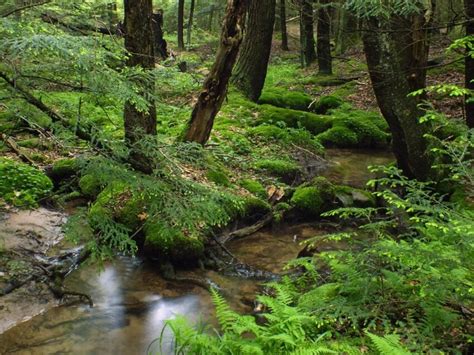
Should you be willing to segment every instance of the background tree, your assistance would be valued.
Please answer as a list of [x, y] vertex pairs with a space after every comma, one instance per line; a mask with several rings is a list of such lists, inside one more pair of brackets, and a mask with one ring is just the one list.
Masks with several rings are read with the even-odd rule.
[[184, 141], [193, 141], [204, 145], [210, 136], [215, 118], [221, 107], [227, 92], [228, 85], [232, 72], [233, 67], [236, 61], [243, 36], [243, 32], [245, 23], [246, 5], [246, 0], [228, 0], [225, 17], [224, 18], [220, 40], [220, 44], [215, 61], [203, 85], [203, 88], [194, 107], [192, 114], [184, 135]]
[[[466, 27], [466, 36], [474, 36], [474, 0], [464, 0], [465, 12], [467, 20]], [[470, 55], [466, 55], [465, 60], [465, 87], [471, 90], [474, 90], [474, 58]], [[470, 102], [470, 100], [466, 98], [465, 106], [466, 122], [469, 128], [474, 128], [474, 102]], [[467, 49], [468, 52], [473, 50]]]
[[319, 5], [318, 13], [317, 34], [317, 52], [319, 71], [320, 74], [332, 74], [332, 64], [331, 45], [330, 41], [331, 29], [331, 17], [330, 15], [332, 3], [331, 0], [320, 0]]
[[195, 5], [195, 0], [191, 0], [190, 5], [190, 10], [188, 22], [187, 31], [187, 39], [186, 43], [188, 50], [192, 42], [191, 41], [192, 31], [194, 15]]
[[[129, 53], [127, 65], [132, 67], [139, 66], [145, 69], [154, 69], [154, 57], [153, 35], [152, 24], [152, 0], [124, 0], [124, 7], [125, 47]], [[130, 157], [131, 164], [137, 169], [147, 173], [152, 172], [152, 167], [147, 159], [137, 146], [138, 142], [147, 137], [156, 136], [156, 109], [153, 101], [149, 104], [146, 110], [137, 108], [135, 103], [127, 100], [124, 107], [124, 117], [125, 139], [127, 144], [131, 150]], [[152, 101], [148, 98], [153, 94], [155, 89], [153, 81], [148, 80], [138, 79], [137, 85], [141, 94], [146, 101]]]
[[300, 34], [301, 56], [301, 62], [303, 67], [306, 67], [313, 63], [316, 59], [315, 43], [314, 36], [314, 27], [313, 4], [313, 0], [299, 0], [300, 10]]
[[184, 50], [184, 0], [178, 0], [178, 7], [177, 28], [177, 35], [178, 47], [180, 50]]
[[280, 0], [280, 28], [282, 40], [281, 41], [281, 49], [285, 51], [289, 51], [288, 40], [288, 36], [286, 20], [286, 0]]
[[250, 100], [257, 101], [263, 88], [266, 76], [271, 49], [273, 31], [275, 19], [275, 0], [249, 0], [248, 11], [248, 25], [244, 37], [233, 80], [234, 83]]

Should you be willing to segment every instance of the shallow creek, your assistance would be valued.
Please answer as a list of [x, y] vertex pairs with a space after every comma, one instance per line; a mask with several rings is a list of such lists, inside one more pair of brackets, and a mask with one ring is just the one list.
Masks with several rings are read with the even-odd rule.
[[[54, 307], [0, 334], [0, 354], [133, 354], [160, 353], [159, 337], [166, 320], [182, 314], [192, 322], [202, 321], [215, 324], [212, 303], [208, 291], [191, 284], [167, 281], [160, 277], [155, 265], [139, 258], [118, 257], [113, 262], [106, 264], [99, 273], [96, 265], [86, 265], [71, 273], [66, 280], [67, 287], [72, 290], [88, 293], [93, 298], [95, 305], [93, 309], [81, 304]], [[295, 257], [302, 248], [300, 242], [305, 239], [324, 234], [328, 231], [316, 224], [299, 224], [264, 230], [243, 239], [230, 242], [228, 248], [239, 260], [260, 269], [280, 273], [286, 262]], [[393, 158], [387, 153], [334, 150], [328, 152], [329, 159], [335, 163], [323, 174], [333, 181], [361, 187], [370, 177], [366, 169], [368, 165], [386, 163]], [[220, 286], [233, 309], [242, 312], [251, 312], [252, 304], [261, 281], [228, 276], [211, 271], [191, 270], [179, 272], [183, 275], [209, 278]], [[166, 354], [171, 352], [172, 335], [165, 329], [161, 351]]]

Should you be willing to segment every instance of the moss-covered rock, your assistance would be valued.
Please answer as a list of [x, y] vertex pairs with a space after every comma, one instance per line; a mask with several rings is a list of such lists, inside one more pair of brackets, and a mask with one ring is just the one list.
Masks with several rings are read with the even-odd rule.
[[256, 121], [257, 124], [267, 123], [270, 124], [282, 124], [294, 128], [303, 128], [314, 134], [322, 133], [331, 127], [331, 119], [326, 116], [318, 115], [308, 112], [275, 107], [270, 105], [262, 105], [260, 108], [260, 114]]
[[283, 182], [288, 183], [292, 183], [301, 173], [301, 169], [299, 165], [294, 162], [288, 160], [276, 159], [263, 159], [255, 162], [255, 168], [258, 170], [263, 171], [267, 173], [272, 176], [280, 178]]
[[241, 214], [242, 217], [248, 217], [263, 216], [271, 211], [271, 206], [267, 201], [256, 197], [248, 196], [244, 198], [243, 204], [244, 202], [243, 208]]
[[243, 179], [239, 181], [239, 185], [251, 193], [260, 198], [265, 199], [267, 198], [267, 193], [265, 187], [259, 182], [255, 180], [251, 179]]
[[294, 109], [295, 110], [308, 111], [309, 107], [313, 100], [310, 96], [302, 92], [298, 92], [285, 90], [276, 88], [272, 88], [264, 90], [264, 91], [258, 101], [258, 103], [263, 104], [267, 104], [282, 108]]
[[200, 258], [204, 251], [204, 243], [199, 237], [192, 235], [187, 235], [182, 231], [176, 228], [172, 228], [159, 220], [155, 220], [147, 222], [144, 228], [145, 239], [144, 248], [146, 253], [162, 259], [164, 261], [170, 261], [174, 263], [181, 263], [194, 261]]
[[214, 169], [210, 169], [206, 174], [206, 176], [208, 180], [213, 182], [217, 185], [226, 186], [230, 186], [231, 184], [229, 178], [226, 173], [222, 170]]
[[82, 176], [79, 181], [79, 186], [81, 191], [84, 196], [91, 198], [95, 198], [100, 192], [102, 188], [102, 187], [99, 180], [92, 174], [87, 174], [83, 176]]
[[294, 207], [298, 211], [302, 213], [306, 216], [312, 216], [316, 217], [320, 215], [323, 211], [323, 206], [325, 202], [321, 195], [321, 191], [317, 187], [313, 186], [306, 186], [304, 187], [297, 188], [295, 192], [292, 197], [291, 202]]
[[322, 96], [314, 106], [313, 110], [315, 113], [322, 114], [327, 114], [329, 110], [332, 110], [340, 107], [343, 103], [343, 101], [339, 98], [338, 97], [329, 95], [329, 96]]
[[354, 147], [358, 145], [358, 138], [356, 133], [350, 130], [346, 127], [341, 126], [337, 126], [332, 128], [327, 131], [322, 133], [317, 136], [318, 141], [325, 147], [338, 147], [342, 148], [347, 147]]
[[77, 159], [71, 158], [61, 159], [54, 162], [50, 171], [50, 177], [54, 180], [52, 181], [58, 182], [62, 180], [78, 174], [80, 169], [80, 165]]
[[3, 198], [6, 202], [11, 203], [19, 207], [25, 207], [36, 206], [39, 200], [47, 195], [51, 190], [53, 186], [52, 181], [40, 170], [20, 162], [5, 158], [0, 158], [0, 198]]
[[364, 190], [355, 188], [348, 186], [336, 186], [334, 189], [334, 194], [336, 198], [343, 207], [358, 207], [363, 208], [376, 206], [376, 200], [374, 196], [371, 192]]

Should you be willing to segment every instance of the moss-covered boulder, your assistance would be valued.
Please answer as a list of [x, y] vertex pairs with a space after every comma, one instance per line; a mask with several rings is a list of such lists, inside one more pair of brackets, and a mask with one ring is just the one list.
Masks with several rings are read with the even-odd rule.
[[265, 187], [259, 182], [255, 180], [251, 179], [243, 179], [239, 181], [239, 185], [251, 193], [260, 198], [265, 199], [267, 198], [267, 193]]
[[275, 88], [264, 90], [258, 101], [259, 104], [267, 104], [282, 108], [286, 108], [295, 110], [308, 111], [311, 104], [313, 100], [310, 96], [302, 92], [298, 92], [286, 90]]
[[167, 224], [159, 220], [154, 220], [146, 223], [144, 230], [145, 238], [144, 247], [145, 253], [166, 261], [170, 261], [174, 263], [186, 263], [199, 259], [202, 255], [204, 251], [204, 244], [202, 239], [194, 235], [189, 235], [184, 231], [171, 227]]
[[338, 97], [329, 95], [330, 96], [322, 96], [314, 106], [315, 107], [311, 110], [316, 113], [321, 114], [327, 114], [329, 110], [332, 110], [340, 107], [343, 103], [343, 101], [339, 98]]
[[97, 178], [94, 174], [87, 174], [83, 176], [82, 176], [79, 181], [79, 187], [83, 195], [90, 198], [94, 198], [98, 196], [101, 191], [102, 187], [99, 180]]
[[348, 186], [336, 186], [334, 189], [334, 194], [340, 205], [344, 207], [358, 207], [363, 208], [376, 206], [376, 201], [375, 197], [371, 192], [364, 190], [355, 188]]
[[258, 124], [266, 123], [275, 125], [282, 124], [288, 127], [295, 128], [303, 128], [314, 134], [322, 133], [331, 127], [331, 119], [326, 116], [318, 115], [308, 112], [275, 107], [270, 105], [262, 105], [260, 108], [260, 114], [255, 122]]
[[334, 190], [334, 185], [329, 182], [325, 177], [315, 177], [312, 181], [297, 188], [293, 194], [290, 202], [296, 213], [302, 217], [319, 217], [321, 213], [325, 212], [333, 206]]
[[27, 207], [36, 206], [39, 200], [47, 195], [52, 189], [53, 185], [51, 180], [40, 170], [26, 164], [5, 158], [0, 158], [0, 199], [19, 207]]
[[280, 159], [263, 159], [255, 162], [255, 167], [256, 169], [267, 173], [272, 176], [279, 178], [283, 182], [290, 184], [296, 180], [301, 174], [301, 169], [299, 165], [292, 161]]
[[71, 177], [78, 174], [80, 170], [80, 165], [77, 159], [73, 158], [67, 158], [65, 159], [61, 159], [54, 162], [52, 166], [48, 170], [48, 175], [53, 181], [57, 185], [63, 180]]

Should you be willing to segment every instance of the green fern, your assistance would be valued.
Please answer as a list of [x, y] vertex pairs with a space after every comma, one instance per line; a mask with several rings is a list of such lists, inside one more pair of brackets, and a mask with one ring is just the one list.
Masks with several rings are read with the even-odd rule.
[[386, 335], [382, 337], [366, 331], [366, 334], [371, 340], [374, 345], [378, 351], [380, 355], [407, 355], [412, 354], [402, 346], [400, 342], [400, 338], [397, 334]]

